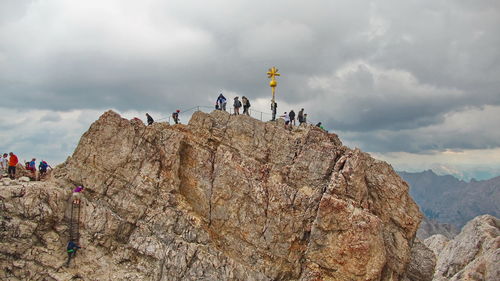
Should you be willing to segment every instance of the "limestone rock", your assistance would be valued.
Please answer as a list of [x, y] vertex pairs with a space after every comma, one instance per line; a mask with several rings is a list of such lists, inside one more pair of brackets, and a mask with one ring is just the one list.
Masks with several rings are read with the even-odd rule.
[[411, 281], [430, 281], [433, 279], [434, 271], [436, 263], [436, 258], [434, 252], [427, 247], [420, 239], [416, 239], [413, 245], [411, 252], [411, 258], [410, 263], [408, 267], [406, 276], [406, 280]]
[[424, 216], [424, 218], [417, 232], [417, 236], [419, 239], [424, 240], [436, 234], [440, 234], [450, 239], [456, 236], [459, 232], [457, 228], [453, 224], [441, 223], [435, 220], [429, 219]]
[[[343, 146], [337, 136], [312, 126], [299, 127], [290, 132], [275, 122], [262, 122], [247, 116], [232, 116], [225, 112], [195, 113], [188, 125], [171, 126], [166, 123], [155, 123], [150, 126], [124, 119], [109, 110], [98, 119], [82, 137], [74, 153], [66, 162], [55, 169], [51, 180], [37, 183], [21, 197], [6, 197], [1, 201], [6, 207], [1, 230], [0, 267], [6, 269], [3, 278], [14, 280], [36, 279], [67, 280], [80, 276], [87, 280], [367, 280], [402, 280], [410, 261], [412, 245], [422, 216], [413, 200], [408, 196], [408, 187], [387, 163], [375, 160], [365, 153]], [[68, 240], [67, 219], [71, 207], [70, 192], [75, 185], [84, 185], [80, 219], [80, 242], [83, 247], [70, 267], [65, 267], [65, 245]]]
[[440, 281], [449, 280], [476, 280], [493, 281], [500, 280], [500, 220], [490, 215], [484, 215], [476, 218], [465, 225], [461, 233], [452, 240], [446, 242], [446, 238], [439, 236], [432, 236], [424, 242], [437, 253], [437, 262], [434, 280]]

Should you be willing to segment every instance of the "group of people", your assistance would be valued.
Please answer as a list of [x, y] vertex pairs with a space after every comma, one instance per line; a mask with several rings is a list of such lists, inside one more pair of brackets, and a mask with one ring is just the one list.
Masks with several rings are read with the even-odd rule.
[[[5, 175], [12, 179], [16, 179], [16, 172], [19, 161], [18, 157], [12, 152], [8, 153], [10, 154], [4, 153], [0, 160], [0, 170], [1, 168], [0, 179]], [[37, 175], [36, 158], [32, 158], [32, 160], [28, 162], [25, 162], [25, 169], [31, 172], [34, 179], [36, 179]], [[48, 168], [51, 168], [46, 161], [42, 160], [38, 165], [39, 177], [44, 176], [47, 172]]]
[[[172, 120], [176, 123], [174, 124], [179, 124], [180, 122], [179, 116], [180, 110], [177, 109], [177, 110], [172, 113]], [[154, 122], [154, 120], [149, 113], [146, 113], [147, 122], [148, 126], [153, 124]], [[136, 117], [135, 119], [137, 119]]]
[[[304, 113], [304, 107], [296, 114], [292, 109], [289, 113], [285, 112], [279, 117], [284, 118], [285, 122], [285, 128], [290, 129], [296, 124], [296, 119], [300, 125], [307, 122], [307, 113]], [[240, 108], [244, 107], [242, 114], [250, 116], [249, 109], [251, 105], [249, 99], [243, 95], [240, 101], [238, 96], [236, 96], [233, 103], [234, 115], [240, 115]], [[216, 100], [215, 107], [216, 110], [226, 111], [227, 103], [227, 99], [221, 92]], [[272, 118], [271, 121], [275, 121], [277, 112], [277, 103], [273, 100], [271, 103]], [[172, 113], [172, 118], [176, 125], [180, 123], [179, 116], [180, 110], [176, 110], [176, 111]], [[154, 120], [147, 112], [146, 114], [147, 121], [148, 125], [154, 124]], [[324, 129], [320, 121], [316, 126]]]
[[[251, 105], [249, 100], [246, 96], [242, 96], [241, 101], [237, 95], [234, 99], [233, 103], [234, 115], [239, 115], [240, 113], [240, 108], [244, 107], [243, 108], [243, 110], [242, 114], [249, 116], [249, 109]], [[221, 110], [226, 111], [227, 100], [221, 92], [216, 101], [215, 108], [217, 110]]]
[[[285, 112], [284, 111], [284, 115], [280, 116], [280, 117], [284, 118], [285, 122], [285, 128], [290, 128], [295, 125], [296, 125], [296, 115], [293, 109], [289, 113]], [[297, 119], [299, 123], [299, 127], [302, 124], [307, 122], [307, 113], [304, 113], [304, 108], [302, 108], [299, 112], [297, 116]], [[276, 104], [275, 102], [275, 106], [276, 108]]]

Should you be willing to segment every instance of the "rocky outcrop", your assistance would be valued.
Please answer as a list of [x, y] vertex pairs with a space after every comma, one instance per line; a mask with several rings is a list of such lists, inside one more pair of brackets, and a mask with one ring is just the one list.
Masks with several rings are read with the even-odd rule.
[[424, 215], [424, 217], [417, 232], [417, 238], [424, 240], [436, 234], [440, 234], [450, 239], [456, 236], [459, 232], [455, 226], [451, 224], [441, 223], [435, 220], [428, 219]]
[[436, 258], [434, 252], [427, 247], [420, 239], [416, 239], [413, 245], [411, 252], [411, 258], [404, 281], [430, 281], [433, 279], [434, 271], [436, 263]]
[[435, 281], [454, 280], [476, 280], [493, 281], [500, 280], [500, 220], [490, 215], [484, 215], [476, 218], [466, 224], [461, 233], [452, 240], [449, 240], [445, 237], [441, 235], [435, 235], [425, 240], [425, 244], [435, 252], [437, 257], [437, 263], [434, 278]]
[[[73, 155], [53, 172], [54, 180], [25, 187], [25, 195], [21, 197], [8, 196], [22, 187], [9, 186], [0, 206], [3, 212], [1, 235], [0, 264], [5, 273], [0, 278], [60, 280], [80, 279], [87, 280], [393, 280], [402, 280], [410, 260], [412, 244], [421, 218], [418, 208], [408, 194], [408, 187], [387, 163], [375, 160], [365, 153], [344, 147], [335, 134], [329, 134], [313, 126], [298, 127], [291, 132], [274, 122], [262, 122], [246, 116], [232, 116], [224, 112], [195, 113], [188, 125], [172, 125], [158, 122], [149, 127], [136, 120], [129, 121], [110, 111], [99, 118], [82, 137]], [[80, 223], [80, 242], [83, 248], [77, 255], [70, 267], [65, 267], [65, 245], [68, 239], [67, 214], [71, 206], [70, 189], [76, 185], [84, 185]]]

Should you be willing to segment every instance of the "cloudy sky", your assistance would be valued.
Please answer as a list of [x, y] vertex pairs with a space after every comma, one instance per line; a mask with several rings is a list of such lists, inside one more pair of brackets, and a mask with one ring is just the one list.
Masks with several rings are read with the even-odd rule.
[[158, 119], [167, 116], [174, 110], [200, 105], [212, 106], [218, 92], [222, 91], [230, 98], [236, 95], [250, 97], [253, 109], [268, 111], [270, 95], [266, 70], [276, 65], [282, 74], [277, 91], [278, 108], [282, 111], [304, 107], [313, 121], [321, 121], [350, 147], [358, 147], [390, 163], [397, 169], [411, 171], [431, 169], [464, 177], [486, 178], [500, 174], [500, 2], [496, 0], [381, 0], [239, 1], [221, 0], [203, 1], [181, 0], [94, 0], [78, 1], [56, 0], [0, 0], [0, 150], [17, 152], [21, 159], [42, 158], [55, 163], [63, 161], [75, 148], [80, 136], [104, 110], [113, 109], [128, 117], [144, 117], [144, 112], [149, 112]]

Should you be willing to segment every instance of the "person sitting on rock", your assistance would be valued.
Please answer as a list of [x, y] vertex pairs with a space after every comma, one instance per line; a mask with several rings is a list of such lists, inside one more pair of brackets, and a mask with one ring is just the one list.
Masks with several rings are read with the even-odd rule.
[[76, 254], [77, 250], [81, 248], [79, 245], [72, 240], [70, 240], [67, 245], [67, 251], [68, 255], [67, 266], [69, 266], [71, 260]]
[[81, 192], [83, 191], [84, 187], [82, 186], [78, 186], [73, 190], [72, 199], [73, 199], [72, 202], [74, 204], [79, 205], [81, 201]]
[[172, 117], [175, 123], [175, 124], [179, 124], [179, 116], [180, 110], [176, 110], [176, 111], [172, 113]]
[[147, 113], [146, 112], [147, 121], [148, 125], [152, 125], [154, 123], [154, 119]]

